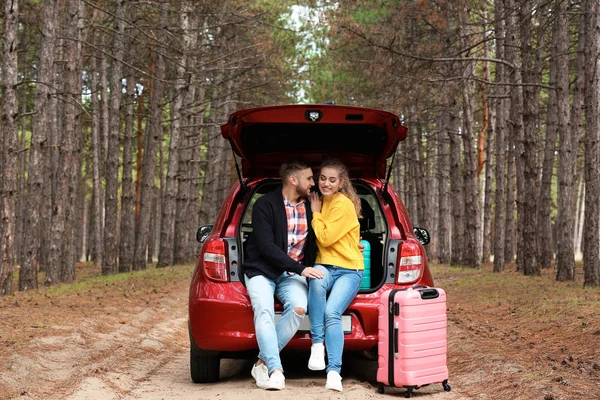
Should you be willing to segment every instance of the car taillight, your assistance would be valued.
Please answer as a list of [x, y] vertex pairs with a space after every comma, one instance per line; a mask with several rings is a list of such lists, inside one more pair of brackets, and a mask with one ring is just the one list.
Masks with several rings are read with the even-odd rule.
[[406, 241], [401, 244], [401, 256], [398, 269], [397, 279], [397, 283], [410, 283], [415, 281], [420, 277], [423, 266], [423, 257], [420, 248], [416, 242]]
[[214, 281], [227, 282], [228, 278], [226, 251], [226, 244], [224, 240], [217, 238], [211, 238], [204, 244], [203, 259], [203, 264], [205, 276]]

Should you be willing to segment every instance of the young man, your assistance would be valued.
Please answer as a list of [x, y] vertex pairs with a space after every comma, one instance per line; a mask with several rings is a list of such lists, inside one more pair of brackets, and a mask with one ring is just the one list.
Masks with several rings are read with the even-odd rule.
[[[313, 175], [310, 165], [301, 160], [290, 160], [281, 166], [280, 171], [283, 187], [259, 198], [253, 206], [252, 215], [253, 230], [247, 246], [247, 258], [244, 264], [246, 287], [250, 297], [254, 313], [254, 322], [259, 351], [258, 361], [253, 367], [251, 373], [258, 387], [270, 390], [280, 390], [286, 387], [279, 353], [297, 332], [306, 312], [308, 287], [306, 278], [322, 278], [323, 274], [319, 269], [312, 268], [317, 250], [314, 233], [311, 227], [311, 211], [308, 200], [310, 188], [314, 186]], [[276, 325], [274, 321], [274, 295], [282, 302], [284, 309], [281, 317]]]

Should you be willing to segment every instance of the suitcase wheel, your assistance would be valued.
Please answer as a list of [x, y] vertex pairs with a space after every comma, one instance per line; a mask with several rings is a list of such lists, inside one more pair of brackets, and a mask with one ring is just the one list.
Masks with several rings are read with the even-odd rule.
[[416, 386], [406, 386], [407, 391], [405, 393], [404, 397], [406, 398], [410, 398], [414, 389], [418, 389], [418, 387]]
[[451, 391], [451, 387], [448, 383], [448, 380], [444, 380], [442, 383], [444, 391], [448, 392]]
[[385, 386], [383, 383], [379, 383], [378, 388], [378, 393], [380, 394], [384, 394]]

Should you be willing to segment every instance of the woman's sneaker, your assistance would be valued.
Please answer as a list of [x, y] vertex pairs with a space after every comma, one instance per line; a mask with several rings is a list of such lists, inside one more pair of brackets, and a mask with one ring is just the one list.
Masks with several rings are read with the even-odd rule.
[[315, 371], [322, 370], [326, 369], [325, 358], [325, 349], [323, 343], [320, 343], [311, 345], [311, 353], [308, 364], [308, 368]]
[[280, 371], [274, 371], [271, 375], [269, 379], [265, 388], [268, 390], [281, 390], [285, 388], [285, 378], [282, 372]]
[[342, 383], [341, 382], [342, 378], [338, 372], [332, 370], [327, 373], [327, 379], [325, 387], [327, 389], [333, 390], [341, 392], [343, 391]]
[[264, 389], [268, 386], [269, 377], [268, 370], [265, 364], [256, 365], [255, 363], [251, 371], [251, 376], [255, 379], [257, 387]]

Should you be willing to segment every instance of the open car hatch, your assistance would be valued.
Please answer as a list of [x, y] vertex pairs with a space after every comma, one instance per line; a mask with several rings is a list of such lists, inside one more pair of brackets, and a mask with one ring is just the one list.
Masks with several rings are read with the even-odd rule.
[[222, 135], [229, 141], [236, 155], [242, 159], [242, 175], [247, 178], [256, 177], [277, 177], [280, 164], [291, 157], [300, 157], [312, 163], [315, 167], [328, 158], [337, 158], [345, 164], [353, 177], [376, 177], [384, 179], [386, 174], [386, 161], [395, 151], [400, 141], [406, 138], [407, 128], [401, 125], [399, 118], [394, 114], [379, 110], [358, 107], [318, 104], [320, 105], [292, 105], [265, 107], [241, 110], [232, 114], [227, 123], [221, 126]]

